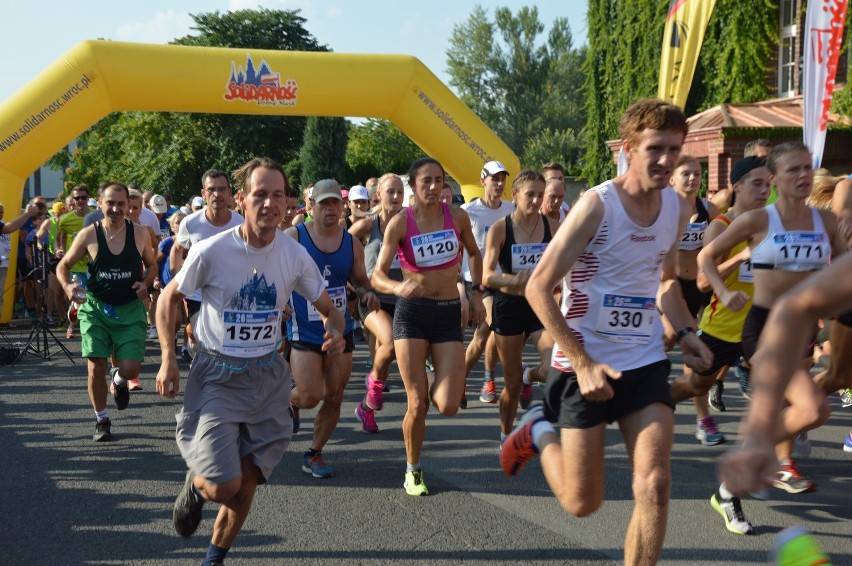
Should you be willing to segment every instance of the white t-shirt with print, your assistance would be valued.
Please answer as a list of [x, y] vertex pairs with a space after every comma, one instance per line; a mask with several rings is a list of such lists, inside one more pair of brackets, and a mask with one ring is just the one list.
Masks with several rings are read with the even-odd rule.
[[191, 248], [183, 267], [175, 277], [179, 291], [187, 296], [200, 291], [201, 308], [194, 332], [199, 341], [206, 349], [234, 357], [251, 358], [266, 355], [277, 349], [281, 331], [281, 314], [293, 290], [315, 303], [324, 289], [325, 281], [315, 263], [304, 248], [292, 238], [279, 231], [271, 244], [260, 249], [247, 246], [236, 227], [198, 243]]

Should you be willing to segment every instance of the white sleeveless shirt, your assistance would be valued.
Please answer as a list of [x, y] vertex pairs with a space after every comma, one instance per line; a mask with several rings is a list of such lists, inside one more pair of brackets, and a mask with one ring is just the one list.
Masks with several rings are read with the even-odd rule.
[[[620, 371], [642, 367], [666, 358], [662, 336], [663, 330], [656, 302], [664, 259], [678, 238], [680, 207], [677, 194], [670, 186], [661, 191], [661, 208], [652, 226], [640, 227], [627, 215], [611, 180], [592, 189], [604, 203], [604, 213], [595, 235], [563, 280], [562, 312], [569, 327], [580, 340], [589, 356], [597, 362], [607, 364]], [[552, 357], [552, 366], [559, 371], [573, 371], [571, 363], [555, 345]]]

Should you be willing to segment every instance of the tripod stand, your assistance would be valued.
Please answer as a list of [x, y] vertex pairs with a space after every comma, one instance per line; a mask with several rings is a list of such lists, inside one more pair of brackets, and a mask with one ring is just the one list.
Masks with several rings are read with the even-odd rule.
[[45, 305], [45, 291], [48, 282], [47, 269], [48, 260], [46, 247], [39, 249], [37, 242], [33, 242], [32, 256], [37, 266], [30, 272], [29, 276], [38, 275], [36, 282], [36, 317], [33, 321], [28, 340], [20, 352], [17, 362], [28, 352], [41, 359], [50, 360], [54, 354], [50, 350], [50, 338], [68, 358], [72, 363], [76, 365], [71, 353], [52, 331], [47, 322], [47, 313]]

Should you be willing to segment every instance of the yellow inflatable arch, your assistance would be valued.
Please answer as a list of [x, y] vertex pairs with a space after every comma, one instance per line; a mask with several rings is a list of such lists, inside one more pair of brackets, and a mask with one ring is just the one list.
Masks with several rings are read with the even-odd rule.
[[[6, 202], [6, 220], [13, 218], [22, 197], [24, 180], [53, 154], [108, 113], [119, 111], [156, 111], [299, 116], [357, 116], [381, 118], [391, 121], [427, 154], [439, 160], [462, 187], [467, 198], [480, 195], [479, 173], [485, 160], [501, 160], [512, 174], [519, 170], [519, 158], [427, 68], [415, 57], [394, 55], [361, 55], [135, 44], [98, 40], [79, 43], [0, 107], [0, 202]], [[0, 321], [9, 321], [14, 305], [8, 293]], [[16, 254], [10, 256], [9, 277], [15, 272]]]

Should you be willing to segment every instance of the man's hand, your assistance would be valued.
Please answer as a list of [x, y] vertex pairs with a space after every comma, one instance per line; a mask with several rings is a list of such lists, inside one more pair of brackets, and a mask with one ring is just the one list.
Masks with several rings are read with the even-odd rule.
[[773, 484], [778, 466], [774, 446], [771, 441], [763, 442], [746, 442], [743, 446], [723, 457], [718, 464], [718, 475], [720, 480], [726, 484], [727, 489], [737, 496], [758, 492]]
[[599, 402], [607, 401], [613, 398], [614, 394], [614, 390], [608, 382], [607, 378], [614, 379], [621, 379], [622, 373], [605, 364], [600, 364], [592, 361], [579, 367], [574, 364], [574, 368], [576, 372], [581, 395], [588, 401]]
[[176, 397], [180, 391], [180, 374], [176, 362], [169, 360], [163, 360], [159, 371], [156, 377], [156, 389], [158, 394], [167, 398], [172, 399]]
[[321, 348], [323, 352], [325, 352], [331, 355], [343, 353], [346, 343], [342, 335], [336, 330], [333, 329], [326, 332], [324, 336], [324, 341]]
[[694, 371], [698, 372], [707, 371], [712, 365], [714, 357], [712, 352], [702, 340], [694, 333], [690, 332], [681, 338], [680, 343], [683, 353], [684, 364]]
[[137, 281], [132, 285], [132, 289], [136, 292], [138, 298], [143, 299], [147, 297], [148, 293], [147, 288], [144, 281]]

